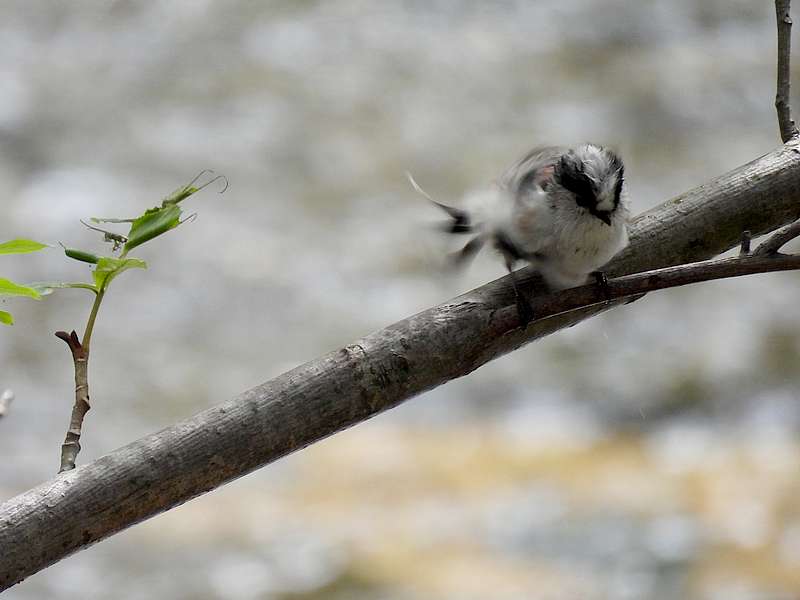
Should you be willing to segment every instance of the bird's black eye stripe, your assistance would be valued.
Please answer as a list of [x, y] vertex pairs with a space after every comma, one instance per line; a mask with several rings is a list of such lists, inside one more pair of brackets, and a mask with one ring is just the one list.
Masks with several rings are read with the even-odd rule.
[[585, 175], [575, 178], [566, 178], [562, 177], [561, 184], [567, 189], [575, 194], [578, 199], [578, 203], [582, 204], [586, 202], [591, 202], [595, 195], [594, 189], [590, 180]]
[[577, 203], [582, 206], [592, 206], [595, 202], [595, 189], [590, 179], [583, 171], [579, 163], [571, 157], [567, 155], [562, 158], [558, 166], [558, 172], [561, 185], [568, 190], [575, 194]]

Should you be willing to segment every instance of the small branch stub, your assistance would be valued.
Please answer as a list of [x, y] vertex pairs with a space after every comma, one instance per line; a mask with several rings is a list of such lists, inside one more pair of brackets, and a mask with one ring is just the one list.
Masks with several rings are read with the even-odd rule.
[[749, 254], [751, 249], [751, 244], [752, 236], [750, 230], [743, 231], [740, 248], [740, 255], [745, 256]]
[[790, 79], [791, 37], [792, 21], [790, 13], [791, 0], [775, 0], [777, 28], [777, 43], [778, 47], [777, 66], [777, 90], [775, 103], [782, 142], [785, 143], [796, 138], [800, 135], [791, 114], [790, 99]]

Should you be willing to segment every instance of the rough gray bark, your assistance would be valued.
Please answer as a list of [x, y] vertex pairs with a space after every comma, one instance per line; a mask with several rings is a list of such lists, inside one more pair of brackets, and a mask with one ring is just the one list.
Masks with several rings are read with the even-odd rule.
[[[134, 442], [98, 460], [65, 473], [0, 505], [0, 590], [5, 589], [67, 555], [398, 404], [422, 392], [473, 371], [486, 362], [624, 301], [613, 301], [536, 321], [523, 331], [517, 328], [513, 290], [507, 276], [386, 328], [310, 362], [167, 429]], [[739, 244], [743, 230], [762, 235], [800, 217], [800, 154], [796, 145], [790, 143], [750, 163], [644, 213], [633, 222], [631, 246], [609, 266], [609, 274], [615, 276], [707, 259]], [[551, 311], [560, 312], [573, 290], [535, 302], [540, 311], [548, 301]], [[530, 295], [538, 280], [529, 268], [518, 273], [524, 290]]]

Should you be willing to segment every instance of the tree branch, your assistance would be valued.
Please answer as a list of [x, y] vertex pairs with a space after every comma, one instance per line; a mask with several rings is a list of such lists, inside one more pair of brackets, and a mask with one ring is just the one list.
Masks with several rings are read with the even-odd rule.
[[74, 368], [75, 386], [75, 400], [71, 414], [70, 423], [61, 450], [61, 460], [59, 473], [74, 469], [77, 456], [81, 449], [80, 442], [83, 421], [90, 408], [88, 381], [88, 348], [81, 344], [74, 329], [71, 333], [60, 331], [56, 332], [55, 336], [64, 341], [68, 346], [72, 355]]
[[[657, 273], [644, 288], [633, 273], [704, 260], [740, 244], [742, 232], [748, 229], [757, 237], [800, 217], [800, 155], [787, 145], [640, 215], [630, 226], [631, 244], [608, 268], [611, 292], [625, 295], [608, 301], [594, 285], [539, 298], [533, 308], [545, 316], [524, 329], [517, 328], [513, 289], [507, 276], [404, 320], [310, 362], [174, 426], [141, 439], [11, 499], [0, 507], [0, 589], [6, 588], [71, 553], [394, 406], [422, 392], [469, 373], [485, 363], [530, 342], [624, 302], [629, 296], [694, 273], [695, 278], [709, 264]], [[716, 262], [709, 268], [730, 273], [788, 265], [797, 258], [758, 256]], [[528, 267], [515, 273], [527, 293], [540, 281]], [[577, 306], [586, 301], [582, 293], [599, 302], [587, 308], [569, 309], [568, 298]]]
[[790, 13], [791, 0], [775, 0], [777, 27], [777, 90], [775, 104], [782, 141], [786, 143], [800, 134], [791, 115], [790, 98], [790, 87], [791, 71], [790, 67], [791, 53], [791, 31], [793, 22]]
[[75, 400], [71, 414], [70, 423], [61, 448], [61, 457], [59, 473], [74, 469], [77, 457], [81, 449], [80, 440], [82, 433], [82, 426], [86, 414], [91, 408], [89, 396], [88, 369], [91, 338], [99, 309], [106, 291], [103, 286], [96, 294], [84, 332], [82, 342], [74, 330], [70, 333], [63, 331], [55, 331], [55, 336], [64, 341], [68, 346], [72, 354], [75, 378]]
[[756, 248], [754, 255], [763, 256], [775, 255], [787, 243], [800, 235], [800, 222], [796, 221], [779, 230]]
[[[763, 273], [800, 269], [800, 255], [773, 254], [775, 255], [755, 255], [699, 262], [638, 273], [608, 280], [606, 289], [593, 285], [586, 285], [536, 299], [532, 304], [535, 313], [543, 318], [614, 300], [640, 296], [650, 292], [706, 281]], [[800, 228], [795, 229], [800, 235]]]

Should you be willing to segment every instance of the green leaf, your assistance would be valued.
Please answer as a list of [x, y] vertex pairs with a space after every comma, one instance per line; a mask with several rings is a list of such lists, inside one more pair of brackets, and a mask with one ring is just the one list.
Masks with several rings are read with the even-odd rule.
[[34, 252], [48, 247], [47, 245], [35, 241], [24, 239], [18, 239], [0, 243], [0, 255], [11, 254], [18, 254]]
[[102, 257], [99, 260], [93, 274], [96, 289], [101, 290], [109, 285], [110, 281], [122, 272], [131, 268], [147, 268], [146, 262], [140, 259], [130, 258], [124, 258]]
[[163, 206], [149, 209], [141, 216], [134, 220], [128, 235], [128, 240], [124, 247], [123, 253], [126, 253], [132, 249], [176, 227], [180, 224], [181, 209], [175, 204], [169, 204]]
[[7, 325], [13, 325], [14, 321], [12, 315], [9, 313], [5, 311], [0, 311], [0, 323]]
[[64, 247], [64, 251], [66, 256], [75, 260], [88, 263], [95, 264], [100, 260], [98, 256], [88, 252], [76, 249]]
[[41, 297], [38, 291], [30, 287], [17, 284], [7, 279], [0, 278], [0, 295], [15, 296], [23, 296], [36, 299], [40, 299]]

